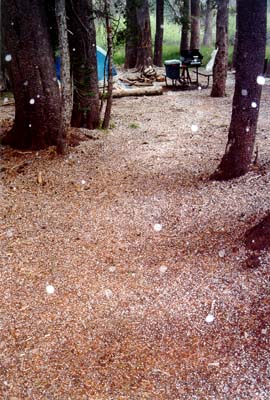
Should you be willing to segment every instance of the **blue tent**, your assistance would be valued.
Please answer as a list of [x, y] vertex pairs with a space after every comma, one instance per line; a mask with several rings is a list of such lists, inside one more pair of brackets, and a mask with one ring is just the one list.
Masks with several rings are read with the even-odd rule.
[[[104, 68], [106, 57], [106, 51], [101, 48], [102, 47], [96, 46], [97, 66], [98, 76], [98, 80], [103, 82], [104, 78]], [[61, 60], [60, 56], [56, 56], [55, 60], [55, 64], [57, 79], [60, 80]], [[113, 71], [113, 76], [117, 76], [117, 72], [114, 66], [113, 65], [112, 73]], [[106, 63], [107, 66], [106, 71], [106, 79], [108, 75], [108, 60]]]
[[[107, 52], [101, 48], [102, 47], [96, 46], [97, 65], [98, 73], [98, 79], [99, 81], [104, 80], [104, 66]], [[113, 76], [117, 76], [117, 72], [114, 66], [113, 65], [112, 72]], [[108, 75], [108, 60], [106, 63], [107, 68], [106, 69], [106, 79]]]

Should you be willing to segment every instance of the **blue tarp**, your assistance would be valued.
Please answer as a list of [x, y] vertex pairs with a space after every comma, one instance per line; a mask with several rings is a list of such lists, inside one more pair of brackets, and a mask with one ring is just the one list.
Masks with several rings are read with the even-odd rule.
[[[98, 80], [103, 82], [104, 78], [104, 67], [106, 56], [106, 51], [101, 48], [102, 47], [96, 46], [97, 66], [98, 76]], [[57, 79], [60, 80], [61, 60], [60, 56], [56, 56], [55, 60], [55, 64]], [[113, 76], [117, 76], [117, 72], [114, 66], [113, 65]], [[106, 73], [106, 79], [108, 76], [108, 66], [107, 64]], [[108, 61], [105, 63], [108, 64]]]

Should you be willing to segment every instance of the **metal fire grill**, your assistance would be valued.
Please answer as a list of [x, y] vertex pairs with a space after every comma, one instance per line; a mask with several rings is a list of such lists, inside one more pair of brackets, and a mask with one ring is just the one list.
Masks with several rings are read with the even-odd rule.
[[[202, 61], [203, 57], [199, 50], [198, 49], [194, 49], [192, 50], [187, 50], [181, 51], [180, 56], [180, 60], [182, 64], [182, 70], [180, 80], [181, 81], [185, 84], [189, 84], [194, 83], [198, 86], [198, 68], [202, 65]], [[195, 67], [196, 71], [196, 81], [192, 82], [189, 72], [189, 67]]]

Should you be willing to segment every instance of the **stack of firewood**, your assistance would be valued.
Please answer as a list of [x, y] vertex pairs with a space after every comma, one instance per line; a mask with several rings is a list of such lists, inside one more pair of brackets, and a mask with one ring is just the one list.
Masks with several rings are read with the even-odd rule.
[[157, 73], [157, 71], [151, 66], [147, 67], [145, 67], [142, 72], [138, 73], [128, 74], [124, 77], [119, 78], [122, 82], [129, 86], [152, 86], [154, 82], [163, 82], [164, 80], [164, 76]]

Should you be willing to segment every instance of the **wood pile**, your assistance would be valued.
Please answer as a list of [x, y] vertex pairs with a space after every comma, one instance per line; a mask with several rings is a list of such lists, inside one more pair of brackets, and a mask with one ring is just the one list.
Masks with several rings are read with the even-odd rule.
[[141, 87], [148, 86], [153, 86], [154, 82], [164, 82], [165, 79], [163, 75], [158, 74], [156, 70], [153, 67], [149, 66], [151, 67], [146, 67], [142, 72], [133, 74], [128, 74], [124, 77], [119, 78], [119, 80], [126, 84], [124, 85]]

